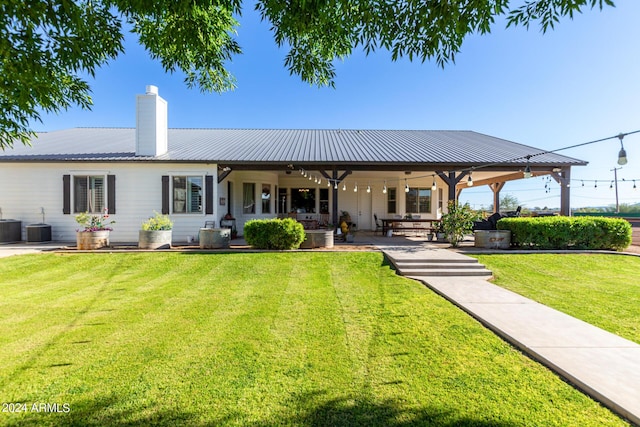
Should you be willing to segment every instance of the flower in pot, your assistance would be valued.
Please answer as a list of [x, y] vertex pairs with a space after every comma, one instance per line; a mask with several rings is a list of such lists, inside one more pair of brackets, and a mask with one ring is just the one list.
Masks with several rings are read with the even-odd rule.
[[77, 250], [87, 250], [98, 249], [102, 247], [107, 247], [110, 245], [109, 238], [109, 232], [114, 229], [110, 226], [116, 222], [110, 218], [106, 207], [101, 214], [90, 214], [87, 212], [81, 213], [75, 216], [76, 222], [82, 227], [76, 230], [77, 246]]
[[142, 223], [141, 229], [139, 232], [139, 240], [138, 247], [142, 249], [167, 249], [171, 247], [173, 223], [168, 215], [165, 215], [155, 212], [153, 217]]

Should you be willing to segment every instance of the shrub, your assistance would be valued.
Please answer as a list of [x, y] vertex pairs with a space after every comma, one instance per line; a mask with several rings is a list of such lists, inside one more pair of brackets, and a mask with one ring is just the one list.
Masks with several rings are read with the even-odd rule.
[[155, 212], [155, 216], [150, 218], [146, 221], [142, 223], [142, 230], [147, 231], [167, 230], [171, 230], [173, 226], [173, 222], [171, 220], [168, 215], [164, 215], [157, 212]]
[[474, 221], [479, 220], [479, 214], [472, 210], [468, 204], [461, 205], [451, 200], [448, 204], [448, 213], [443, 216], [441, 222], [441, 229], [446, 235], [453, 247], [457, 247], [459, 243], [464, 237], [464, 235], [472, 231]]
[[510, 230], [512, 234], [512, 244], [516, 246], [523, 246], [540, 249], [591, 249], [622, 250], [631, 244], [631, 226], [626, 220], [615, 218], [591, 217], [564, 217], [505, 218], [498, 221], [497, 228], [503, 230]]
[[253, 220], [248, 221], [244, 226], [244, 237], [248, 244], [256, 248], [263, 249], [275, 249], [280, 250], [297, 249], [304, 240], [305, 236], [303, 225], [291, 218], [285, 218], [283, 219], [275, 219]]

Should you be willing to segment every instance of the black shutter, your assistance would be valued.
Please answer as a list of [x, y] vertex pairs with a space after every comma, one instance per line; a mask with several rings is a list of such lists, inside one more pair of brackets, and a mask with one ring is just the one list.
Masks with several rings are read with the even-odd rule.
[[214, 186], [213, 175], [205, 175], [205, 214], [210, 215], [214, 213], [213, 186]]
[[169, 214], [169, 176], [162, 176], [162, 214]]
[[108, 198], [107, 203], [107, 207], [110, 214], [116, 214], [116, 185], [115, 187], [116, 175], [107, 175], [107, 196]]
[[67, 215], [71, 213], [71, 199], [70, 195], [71, 191], [71, 175], [63, 175], [63, 214]]

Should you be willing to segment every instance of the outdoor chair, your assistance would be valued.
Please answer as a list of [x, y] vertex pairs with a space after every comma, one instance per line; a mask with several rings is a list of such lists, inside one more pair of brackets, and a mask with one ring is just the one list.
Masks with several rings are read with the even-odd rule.
[[374, 214], [375, 227], [374, 236], [379, 230], [382, 234], [383, 229], [382, 222], [378, 219], [377, 214]]

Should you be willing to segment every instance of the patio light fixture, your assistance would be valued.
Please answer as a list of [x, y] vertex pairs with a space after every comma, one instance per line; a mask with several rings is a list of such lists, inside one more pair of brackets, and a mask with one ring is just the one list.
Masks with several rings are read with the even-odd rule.
[[469, 176], [467, 180], [467, 186], [470, 187], [474, 185], [473, 180], [471, 175], [471, 171], [469, 174]]
[[531, 156], [529, 154], [527, 157], [527, 163], [525, 169], [523, 173], [523, 177], [526, 179], [530, 178], [533, 176], [529, 162]]
[[619, 165], [623, 165], [627, 164], [627, 159], [626, 150], [624, 149], [623, 142], [624, 134], [620, 133], [618, 136], [619, 139], [621, 144], [621, 148], [618, 155], [618, 163]]
[[406, 178], [405, 181], [405, 191], [407, 194], [410, 190], [409, 189], [408, 183]]
[[385, 179], [383, 188], [382, 193], [385, 194], [387, 193], [387, 188], [386, 181]]
[[432, 187], [431, 185], [431, 190], [434, 191], [437, 189], [435, 177], [433, 179]]

